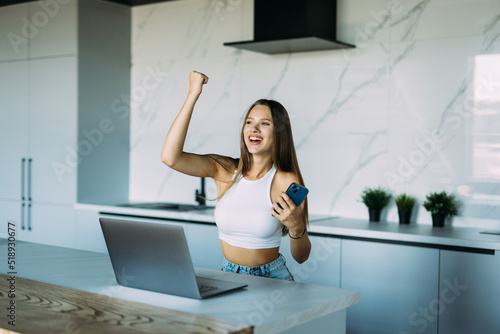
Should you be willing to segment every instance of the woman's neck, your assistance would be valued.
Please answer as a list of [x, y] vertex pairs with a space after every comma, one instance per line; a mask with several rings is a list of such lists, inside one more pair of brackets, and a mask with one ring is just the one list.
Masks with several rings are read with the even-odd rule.
[[245, 173], [244, 177], [247, 179], [252, 180], [259, 179], [266, 175], [272, 167], [273, 163], [271, 157], [261, 158], [262, 157], [253, 156], [252, 159], [251, 165], [247, 172]]

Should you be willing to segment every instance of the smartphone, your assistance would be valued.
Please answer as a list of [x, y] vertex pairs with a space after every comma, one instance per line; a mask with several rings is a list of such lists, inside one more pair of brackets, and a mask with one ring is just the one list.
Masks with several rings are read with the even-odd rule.
[[[300, 205], [307, 195], [309, 191], [308, 189], [298, 184], [294, 183], [293, 183], [287, 188], [286, 193], [292, 200], [296, 206]], [[282, 208], [280, 204], [278, 203], [281, 209]]]

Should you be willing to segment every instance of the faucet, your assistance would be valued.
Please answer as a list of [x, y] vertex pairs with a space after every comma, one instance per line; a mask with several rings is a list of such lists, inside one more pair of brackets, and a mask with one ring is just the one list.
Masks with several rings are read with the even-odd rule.
[[205, 190], [205, 178], [203, 177], [201, 177], [201, 182], [200, 187], [201, 185], [201, 190], [196, 189], [195, 194], [195, 201], [197, 201], [198, 202], [200, 206], [204, 206], [206, 202], [205, 197], [206, 197]]

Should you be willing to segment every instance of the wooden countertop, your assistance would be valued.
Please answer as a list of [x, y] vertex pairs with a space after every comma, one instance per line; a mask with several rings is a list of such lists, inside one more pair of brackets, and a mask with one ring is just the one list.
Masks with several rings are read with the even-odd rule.
[[[13, 311], [9, 311], [15, 318], [15, 326], [11, 327], [21, 334], [38, 333], [81, 333], [104, 334], [170, 333], [174, 334], [183, 333], [229, 333], [248, 334], [253, 333], [253, 326], [228, 321], [195, 314], [168, 309], [64, 287], [16, 277], [13, 281], [9, 281], [9, 275], [0, 274], [0, 298], [2, 305], [9, 306], [11, 299], [15, 301]], [[11, 298], [13, 290], [16, 298]]]

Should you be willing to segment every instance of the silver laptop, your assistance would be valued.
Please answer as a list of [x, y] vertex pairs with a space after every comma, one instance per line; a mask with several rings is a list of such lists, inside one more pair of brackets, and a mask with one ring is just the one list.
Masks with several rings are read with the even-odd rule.
[[181, 226], [105, 218], [99, 218], [100, 223], [118, 284], [129, 287], [197, 299], [201, 299], [244, 288], [246, 284], [212, 279], [194, 276], [195, 274], [183, 228]]

